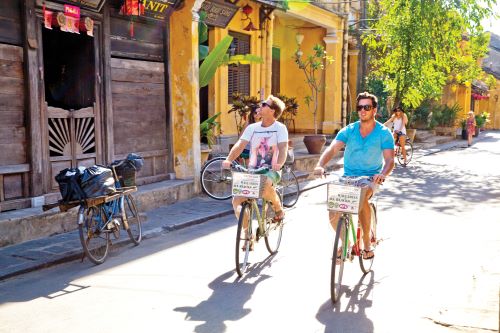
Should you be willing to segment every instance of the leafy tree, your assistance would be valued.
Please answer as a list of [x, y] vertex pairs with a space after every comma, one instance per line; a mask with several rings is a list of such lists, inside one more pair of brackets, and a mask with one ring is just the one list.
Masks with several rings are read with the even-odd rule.
[[[394, 99], [396, 105], [401, 104], [411, 108], [417, 107], [424, 99], [438, 97], [447, 81], [452, 79], [465, 84], [481, 73], [477, 60], [485, 55], [489, 37], [483, 34], [480, 24], [481, 19], [492, 14], [491, 7], [495, 0], [485, 0], [480, 3], [475, 0], [449, 1], [445, 0], [380, 0], [370, 3], [370, 14], [373, 20], [369, 30], [362, 38], [369, 52], [372, 75], [384, 80], [387, 90]], [[468, 36], [468, 42], [463, 41], [463, 35]]]

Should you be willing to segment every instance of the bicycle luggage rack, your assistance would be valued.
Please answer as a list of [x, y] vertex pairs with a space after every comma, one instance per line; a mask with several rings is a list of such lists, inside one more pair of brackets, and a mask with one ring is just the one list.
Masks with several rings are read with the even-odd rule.
[[68, 202], [62, 202], [60, 201], [56, 203], [48, 204], [42, 206], [43, 212], [51, 209], [57, 207], [59, 208], [61, 212], [65, 212], [72, 208], [79, 206], [83, 204], [86, 207], [92, 207], [97, 205], [115, 200], [122, 196], [138, 191], [136, 186], [131, 187], [123, 187], [116, 190], [116, 192], [106, 196], [101, 196], [92, 198], [88, 198], [81, 201], [76, 200]]

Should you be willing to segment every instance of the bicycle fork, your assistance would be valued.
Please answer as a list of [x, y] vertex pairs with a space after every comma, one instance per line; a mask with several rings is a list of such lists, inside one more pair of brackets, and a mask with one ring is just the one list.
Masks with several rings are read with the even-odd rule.
[[[355, 256], [359, 256], [360, 254], [359, 240], [361, 236], [361, 230], [359, 225], [356, 232], [354, 228], [354, 224], [352, 219], [352, 215], [347, 215], [349, 216], [345, 216], [343, 223], [345, 223], [345, 230], [344, 243], [342, 248], [344, 253], [343, 252], [343, 257], [347, 259], [352, 262]], [[353, 244], [352, 248], [349, 248], [349, 230], [352, 236]]]

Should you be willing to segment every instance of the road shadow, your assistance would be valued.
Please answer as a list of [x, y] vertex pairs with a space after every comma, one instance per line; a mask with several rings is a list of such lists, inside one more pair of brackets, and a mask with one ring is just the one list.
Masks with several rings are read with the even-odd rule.
[[203, 322], [194, 328], [196, 333], [202, 333], [225, 332], [227, 328], [225, 321], [237, 321], [250, 314], [252, 309], [245, 307], [245, 303], [250, 299], [258, 284], [271, 277], [262, 273], [263, 270], [271, 266], [275, 255], [271, 255], [264, 260], [260, 262], [253, 264], [250, 271], [241, 278], [236, 277], [233, 281], [227, 281], [236, 275], [234, 270], [227, 272], [213, 280], [208, 286], [213, 291], [209, 298], [195, 306], [176, 307], [174, 311], [186, 313], [185, 320]]
[[[470, 205], [461, 205], [456, 202], [479, 203], [497, 202], [500, 195], [500, 189], [497, 185], [500, 180], [498, 176], [487, 177], [471, 168], [455, 163], [446, 164], [440, 160], [436, 161], [431, 158], [419, 158], [411, 163], [407, 168], [396, 167], [392, 175], [389, 179], [391, 183], [397, 183], [397, 186], [382, 186], [381, 198], [390, 198], [391, 205], [403, 208], [418, 210], [420, 206], [432, 209], [438, 212], [450, 214], [456, 214], [470, 209]], [[469, 148], [454, 147], [450, 154], [460, 151], [460, 157], [469, 162], [475, 158], [477, 153], [486, 152], [483, 148], [473, 146]], [[487, 143], [498, 144], [499, 138], [488, 136], [482, 139], [480, 143]], [[488, 150], [488, 154], [494, 154], [494, 152]], [[458, 161], [457, 156], [451, 157]]]
[[[366, 315], [365, 310], [372, 306], [372, 300], [368, 298], [372, 290], [375, 283], [374, 278], [374, 272], [372, 271], [367, 274], [363, 275], [353, 289], [343, 286], [342, 298], [333, 306], [330, 298], [321, 305], [317, 312], [316, 319], [324, 325], [324, 333], [352, 332], [361, 333], [374, 333], [374, 327], [373, 323]], [[344, 303], [347, 299], [347, 304]]]

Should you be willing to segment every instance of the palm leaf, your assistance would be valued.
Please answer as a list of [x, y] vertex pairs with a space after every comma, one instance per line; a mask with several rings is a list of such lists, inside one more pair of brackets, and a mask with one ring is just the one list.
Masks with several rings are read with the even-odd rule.
[[207, 86], [215, 74], [216, 71], [222, 62], [223, 58], [231, 44], [233, 37], [231, 36], [226, 36], [220, 41], [208, 55], [205, 59], [200, 67], [199, 74], [199, 83], [200, 87]]

